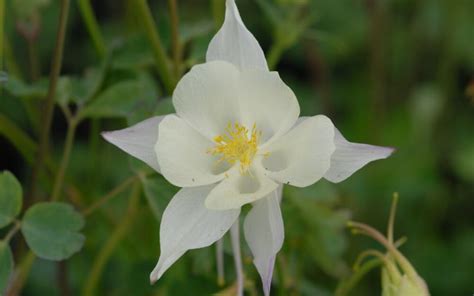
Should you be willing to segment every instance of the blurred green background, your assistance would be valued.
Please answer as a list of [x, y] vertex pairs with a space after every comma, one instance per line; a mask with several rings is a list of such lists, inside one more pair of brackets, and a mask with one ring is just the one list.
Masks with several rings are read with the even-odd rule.
[[[323, 180], [306, 189], [285, 188], [282, 208], [285, 224], [285, 243], [277, 258], [272, 295], [333, 295], [339, 281], [349, 275], [357, 254], [370, 247], [381, 248], [368, 238], [351, 235], [344, 226], [348, 219], [364, 222], [382, 231], [386, 228], [392, 192], [399, 192], [400, 196], [395, 232], [397, 237], [406, 236], [409, 240], [400, 248], [427, 283], [433, 295], [471, 295], [474, 290], [474, 2], [470, 0], [237, 0], [243, 20], [262, 45], [270, 64], [298, 96], [303, 115], [327, 114], [349, 141], [396, 147], [397, 151], [390, 159], [372, 163], [339, 185]], [[112, 1], [91, 1], [106, 51], [92, 41], [78, 5], [87, 1], [71, 1], [62, 74], [57, 93], [58, 106], [53, 121], [51, 163], [58, 163], [62, 153], [66, 129], [64, 105], [72, 111], [90, 108], [78, 128], [66, 177], [64, 199], [82, 211], [128, 178], [148, 169], [100, 138], [99, 131], [122, 128], [153, 115], [173, 112], [169, 96], [157, 71], [152, 49], [134, 0]], [[217, 286], [214, 247], [189, 252], [172, 267], [156, 285], [150, 287], [148, 277], [159, 255], [159, 220], [164, 207], [177, 190], [156, 174], [149, 174], [135, 182], [144, 189], [139, 200], [130, 199], [130, 187], [99, 210], [87, 216], [84, 232], [87, 239], [83, 250], [60, 266], [49, 261], [37, 260], [22, 295], [87, 295], [88, 290], [97, 295], [209, 295], [231, 286], [235, 278], [229, 242], [225, 242], [226, 287]], [[41, 115], [39, 107], [45, 96], [58, 19], [59, 1], [37, 0], [6, 0], [3, 70], [10, 77], [0, 91], [0, 170], [11, 170], [27, 188], [32, 164], [32, 145], [37, 141]], [[181, 60], [176, 72], [179, 76], [196, 63], [203, 63], [207, 45], [222, 21], [225, 1], [182, 0], [178, 2]], [[168, 1], [148, 1], [166, 52], [172, 52], [172, 29]], [[242, 239], [248, 295], [261, 295], [260, 280], [251, 262], [250, 252]], [[349, 295], [381, 295], [379, 270], [370, 273]], [[12, 245], [16, 259], [23, 254], [22, 239], [18, 235]], [[40, 191], [44, 197], [50, 192], [51, 180], [43, 175]], [[20, 141], [26, 137], [34, 142]]]

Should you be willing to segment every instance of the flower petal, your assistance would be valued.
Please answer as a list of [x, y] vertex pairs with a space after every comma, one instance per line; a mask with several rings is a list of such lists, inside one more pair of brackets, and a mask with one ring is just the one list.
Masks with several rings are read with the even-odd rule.
[[253, 68], [258, 68], [264, 70], [268, 70], [268, 68], [264, 53], [258, 42], [249, 30], [245, 26], [241, 18], [234, 0], [226, 0], [226, 10], [224, 23], [221, 28], [211, 41], [209, 45], [206, 57], [207, 62], [217, 60], [229, 61], [240, 69]]
[[241, 117], [242, 123], [250, 129], [255, 123], [258, 130], [262, 132], [262, 137], [260, 145], [272, 138], [276, 138], [284, 134], [293, 127], [298, 118], [300, 111], [299, 105], [296, 97], [292, 90], [283, 82], [277, 72], [267, 72], [259, 70], [247, 70], [242, 72], [240, 79], [239, 98]]
[[330, 168], [325, 174], [324, 178], [332, 182], [337, 183], [346, 179], [358, 170], [370, 162], [375, 160], [384, 159], [391, 155], [396, 149], [389, 147], [384, 147], [348, 142], [335, 127], [334, 141], [336, 146], [336, 150], [331, 157], [331, 163]]
[[244, 223], [244, 231], [245, 237], [254, 257], [254, 263], [261, 277], [265, 296], [270, 295], [270, 290], [273, 271], [276, 255], [282, 247], [284, 238], [284, 227], [280, 207], [280, 198], [281, 190], [276, 190], [267, 196], [255, 202], [247, 216]]
[[162, 219], [160, 227], [160, 241], [161, 253], [157, 264], [150, 276], [150, 282], [155, 283], [171, 265], [177, 260], [188, 250], [206, 247], [217, 241], [229, 230], [240, 214], [240, 209], [220, 211], [210, 210], [204, 206], [204, 200], [214, 186], [206, 186], [190, 188], [183, 188], [175, 195], [165, 210]]
[[208, 151], [214, 144], [204, 137], [195, 130], [184, 120], [174, 115], [168, 115], [162, 121], [159, 127], [159, 134], [155, 149], [162, 175], [172, 184], [179, 187], [191, 187], [211, 184], [223, 179], [226, 168], [218, 164], [218, 158], [209, 154]]
[[154, 149], [155, 144], [158, 138], [158, 127], [160, 123], [165, 116], [156, 116], [136, 124], [130, 127], [120, 130], [107, 132], [103, 132], [102, 135], [106, 140], [132, 156], [141, 160], [160, 173], [160, 169]]
[[335, 149], [334, 140], [334, 127], [330, 119], [322, 115], [318, 115], [306, 119], [297, 125], [285, 135], [266, 147], [262, 147], [263, 152], [269, 152], [268, 156], [263, 159], [262, 163], [266, 170], [266, 175], [279, 182], [299, 187], [305, 187], [314, 183], [324, 176], [330, 165], [331, 156]]
[[178, 115], [185, 120], [192, 126], [202, 134], [211, 140], [217, 135], [222, 133], [229, 122], [236, 122], [239, 117], [238, 84], [240, 73], [236, 67], [227, 62], [219, 61], [212, 62], [194, 66], [179, 82], [173, 94], [173, 103]]
[[223, 210], [240, 208], [243, 205], [258, 200], [276, 189], [279, 185], [274, 182], [263, 174], [263, 168], [252, 167], [249, 173], [241, 175], [238, 166], [229, 171], [225, 179], [218, 184], [210, 193], [205, 202], [207, 208], [217, 210]]

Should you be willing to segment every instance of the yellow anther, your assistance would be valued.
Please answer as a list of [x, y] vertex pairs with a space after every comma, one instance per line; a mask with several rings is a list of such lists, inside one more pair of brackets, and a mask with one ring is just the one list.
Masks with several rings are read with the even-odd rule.
[[226, 161], [230, 164], [240, 163], [240, 170], [241, 174], [246, 174], [258, 149], [258, 144], [261, 133], [257, 131], [256, 124], [254, 124], [250, 133], [248, 129], [238, 123], [233, 124], [229, 123], [224, 134], [216, 136], [214, 139], [216, 146], [208, 151], [213, 155], [221, 155], [219, 161]]

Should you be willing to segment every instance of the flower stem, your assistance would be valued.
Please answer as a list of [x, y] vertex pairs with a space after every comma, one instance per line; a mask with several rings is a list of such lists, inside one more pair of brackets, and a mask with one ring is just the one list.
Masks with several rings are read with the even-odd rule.
[[121, 220], [121, 222], [111, 235], [101, 251], [100, 252], [95, 260], [85, 284], [82, 295], [86, 296], [93, 295], [97, 293], [96, 289], [104, 269], [107, 263], [117, 246], [126, 234], [137, 212], [138, 203], [140, 195], [140, 186], [138, 182], [135, 182], [130, 198], [126, 214], [124, 216]]
[[30, 38], [26, 40], [27, 44], [29, 57], [30, 67], [30, 76], [32, 81], [37, 81], [41, 74], [39, 59], [38, 57], [37, 40], [36, 38]]
[[4, 50], [3, 52], [4, 46], [4, 28], [5, 20], [4, 22], [5, 12], [5, 0], [0, 0], [0, 71], [3, 70], [3, 66]]
[[211, 0], [211, 5], [212, 13], [215, 25], [216, 31], [219, 29], [224, 21], [225, 3], [225, 1], [221, 0]]
[[231, 239], [235, 265], [237, 277], [237, 291], [236, 295], [239, 296], [243, 296], [243, 292], [244, 278], [242, 263], [240, 245], [240, 239], [239, 220], [237, 220], [233, 225], [231, 228]]
[[338, 286], [335, 292], [335, 296], [341, 296], [348, 295], [350, 291], [354, 288], [367, 273], [378, 266], [382, 263], [378, 258], [374, 258], [364, 264], [353, 274], [352, 274], [350, 278], [341, 282]]
[[225, 285], [224, 263], [224, 255], [223, 242], [223, 238], [222, 238], [216, 242], [216, 252], [217, 272], [217, 285], [221, 287]]
[[78, 0], [79, 9], [91, 39], [98, 54], [102, 59], [105, 55], [107, 50], [97, 21], [92, 8], [90, 0]]
[[4, 242], [8, 243], [11, 239], [20, 229], [21, 225], [21, 221], [17, 220], [15, 220], [14, 223], [14, 225], [6, 235], [3, 240]]
[[362, 223], [354, 222], [348, 222], [348, 226], [354, 229], [358, 233], [366, 235], [374, 239], [383, 245], [397, 260], [399, 264], [404, 271], [409, 277], [414, 278], [418, 277], [417, 273], [403, 254], [400, 253], [393, 244], [390, 244], [388, 240], [379, 232], [373, 228], [369, 226]]
[[390, 210], [389, 221], [387, 231], [387, 236], [389, 243], [393, 244], [394, 220], [395, 222], [396, 209], [399, 197], [398, 193], [394, 193], [393, 195], [392, 204]]
[[33, 264], [36, 258], [36, 257], [30, 249], [25, 257], [23, 257], [18, 269], [18, 272], [12, 283], [8, 289], [6, 293], [6, 295], [18, 295], [22, 294], [20, 293], [26, 281]]
[[141, 22], [147, 36], [152, 47], [153, 52], [158, 73], [161, 78], [165, 88], [168, 94], [171, 94], [176, 84], [176, 80], [173, 77], [169, 68], [168, 62], [168, 58], [165, 52], [164, 46], [163, 46], [149, 7], [147, 0], [136, 0], [132, 2], [136, 5], [136, 10], [138, 14], [138, 18]]
[[49, 138], [52, 122], [55, 100], [56, 88], [62, 65], [63, 54], [65, 37], [68, 14], [70, 4], [70, 0], [61, 0], [60, 5], [60, 9], [59, 24], [53, 58], [51, 68], [49, 86], [46, 100], [44, 108], [44, 113], [43, 124], [40, 132], [39, 149], [38, 147], [37, 161], [33, 169], [31, 180], [31, 187], [29, 193], [30, 200], [36, 197], [37, 191], [37, 185], [40, 172], [42, 172], [48, 148]]
[[67, 167], [69, 163], [70, 155], [74, 141], [77, 124], [77, 121], [73, 118], [69, 123], [68, 127], [63, 154], [59, 169], [56, 176], [51, 197], [51, 201], [55, 201], [59, 200], [61, 191], [64, 182], [64, 177]]
[[181, 45], [179, 35], [179, 18], [178, 13], [177, 0], [168, 0], [170, 16], [171, 20], [171, 30], [172, 54], [175, 79], [178, 80], [180, 77], [180, 69], [182, 53], [181, 50]]
[[138, 176], [133, 176], [127, 179], [115, 188], [105, 195], [97, 200], [97, 201], [82, 212], [83, 215], [86, 216], [90, 215], [113, 198], [128, 188], [128, 186], [138, 179]]
[[280, 60], [283, 53], [285, 49], [285, 47], [282, 42], [281, 42], [277, 40], [272, 45], [267, 55], [267, 60], [268, 66], [270, 70], [274, 70]]

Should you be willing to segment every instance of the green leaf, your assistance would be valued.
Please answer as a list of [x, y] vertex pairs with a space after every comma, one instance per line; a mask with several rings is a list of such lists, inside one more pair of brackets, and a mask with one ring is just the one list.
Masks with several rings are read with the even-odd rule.
[[161, 220], [162, 213], [173, 196], [177, 193], [178, 189], [165, 180], [162, 176], [154, 175], [156, 176], [145, 178], [141, 178], [144, 189], [145, 196], [152, 211], [154, 215], [157, 220]]
[[0, 241], [0, 296], [6, 288], [10, 278], [11, 274], [12, 273], [14, 264], [13, 257], [11, 250], [8, 244], [2, 241]]
[[42, 79], [32, 84], [28, 84], [14, 77], [10, 76], [6, 82], [4, 87], [7, 92], [16, 97], [25, 98], [42, 98], [46, 96], [48, 87], [48, 79]]
[[11, 223], [20, 212], [22, 205], [22, 189], [21, 185], [15, 177], [14, 175], [7, 171], [0, 173], [0, 228], [6, 226]]
[[23, 220], [21, 229], [27, 243], [34, 253], [39, 257], [50, 260], [62, 260], [68, 258], [81, 249], [84, 243], [85, 237], [79, 232], [83, 227], [85, 222], [82, 216], [69, 204], [53, 202], [38, 203], [31, 207], [26, 213]]
[[121, 117], [128, 118], [133, 117], [139, 114], [143, 119], [153, 115], [158, 99], [158, 94], [155, 87], [148, 77], [143, 76], [138, 79], [121, 82], [113, 85], [98, 95], [98, 96], [91, 104], [87, 105], [83, 111], [82, 116], [95, 118], [104, 117]]

